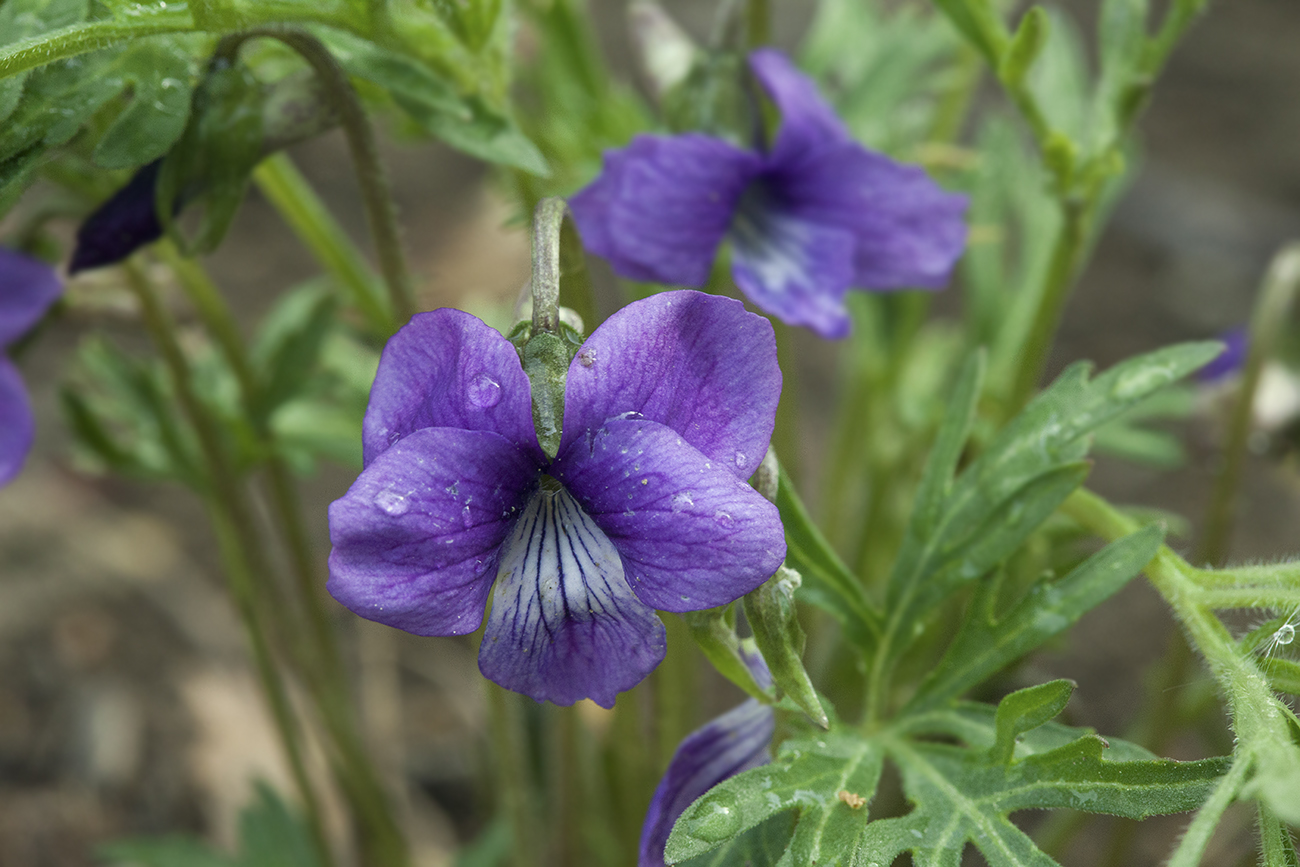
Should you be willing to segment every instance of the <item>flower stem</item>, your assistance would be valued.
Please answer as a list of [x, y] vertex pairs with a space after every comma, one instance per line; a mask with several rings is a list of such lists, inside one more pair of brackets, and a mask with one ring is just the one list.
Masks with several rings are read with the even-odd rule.
[[323, 43], [310, 33], [300, 28], [281, 25], [267, 25], [242, 32], [223, 40], [217, 51], [233, 54], [245, 40], [256, 37], [274, 38], [291, 47], [311, 65], [335, 105], [350, 149], [381, 272], [388, 289], [391, 307], [399, 322], [407, 321], [416, 310], [413, 286], [402, 247], [395, 206], [387, 176], [379, 156], [373, 129], [357, 94], [346, 73]]
[[374, 275], [365, 259], [287, 155], [275, 154], [262, 161], [254, 171], [253, 178], [258, 187], [324, 268], [330, 272], [348, 294], [374, 334], [385, 338], [393, 333], [398, 325], [385, 300], [376, 294]]
[[223, 445], [216, 424], [191, 389], [192, 373], [175, 336], [175, 327], [155, 295], [142, 269], [134, 261], [124, 264], [127, 283], [141, 307], [144, 322], [166, 365], [181, 408], [195, 431], [209, 469], [205, 494], [221, 550], [229, 589], [247, 635], [260, 682], [305, 809], [313, 840], [325, 865], [333, 862], [324, 834], [320, 805], [307, 774], [300, 744], [299, 727], [271, 649], [256, 587], [268, 585], [269, 572], [261, 562], [249, 562], [260, 549], [254, 529], [247, 525], [251, 510]]
[[1251, 321], [1248, 356], [1231, 414], [1221, 463], [1217, 472], [1205, 522], [1204, 534], [1195, 561], [1216, 566], [1222, 565], [1227, 556], [1234, 519], [1236, 496], [1244, 464], [1255, 399], [1265, 361], [1273, 356], [1287, 320], [1287, 315], [1300, 288], [1300, 243], [1292, 243], [1281, 250], [1273, 259], [1265, 277]]
[[543, 839], [533, 804], [537, 802], [530, 770], [532, 763], [528, 760], [523, 724], [515, 696], [493, 683], [484, 683], [487, 693], [491, 743], [501, 809], [509, 822], [513, 857], [513, 867], [534, 867], [542, 862], [538, 855], [545, 849], [537, 844]]

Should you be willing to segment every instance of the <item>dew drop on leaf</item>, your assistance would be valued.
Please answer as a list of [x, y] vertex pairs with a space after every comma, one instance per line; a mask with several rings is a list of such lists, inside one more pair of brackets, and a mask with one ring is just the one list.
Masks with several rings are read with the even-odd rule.
[[708, 842], [719, 842], [734, 836], [740, 829], [742, 824], [739, 805], [735, 796], [728, 792], [718, 792], [705, 798], [697, 804], [694, 811], [696, 815], [687, 827], [688, 834]]
[[1296, 629], [1294, 625], [1287, 623], [1282, 626], [1274, 633], [1273, 638], [1274, 643], [1280, 645], [1289, 645], [1294, 641], [1295, 637]]

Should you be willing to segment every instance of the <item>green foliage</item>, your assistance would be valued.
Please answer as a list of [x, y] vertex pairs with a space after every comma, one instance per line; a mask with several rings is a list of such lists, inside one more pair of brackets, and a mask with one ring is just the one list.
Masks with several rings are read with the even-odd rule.
[[799, 708], [821, 727], [828, 728], [828, 719], [802, 661], [805, 635], [799, 623], [794, 593], [801, 582], [798, 574], [783, 565], [770, 580], [744, 598], [746, 618], [754, 634], [754, 639], [769, 667], [775, 684], [790, 697]]
[[266, 783], [258, 781], [255, 800], [241, 811], [239, 819], [239, 851], [234, 857], [219, 853], [200, 841], [181, 836], [119, 840], [99, 847], [97, 854], [109, 867], [322, 867], [320, 858], [315, 851], [309, 830], [297, 810], [289, 806]]

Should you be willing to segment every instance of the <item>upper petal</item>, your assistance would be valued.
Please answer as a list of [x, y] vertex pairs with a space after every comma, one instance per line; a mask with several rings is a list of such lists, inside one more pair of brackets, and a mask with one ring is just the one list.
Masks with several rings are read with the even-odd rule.
[[939, 288], [946, 284], [965, 246], [966, 228], [963, 217], [968, 204], [967, 197], [945, 191], [919, 167], [901, 164], [852, 142], [846, 142], [795, 163], [772, 166], [763, 176], [784, 214], [852, 232], [855, 241], [852, 286], [866, 289]]
[[45, 313], [58, 297], [62, 289], [61, 282], [53, 269], [40, 260], [12, 250], [0, 248], [0, 349], [26, 333]]
[[551, 469], [615, 545], [623, 560], [627, 581], [642, 601], [658, 609], [678, 612], [705, 609], [728, 603], [758, 587], [774, 573], [785, 557], [784, 531], [776, 507], [734, 475], [731, 466], [709, 459], [669, 427], [643, 419], [613, 419], [590, 436], [563, 447]]
[[632, 413], [673, 428], [690, 445], [743, 480], [751, 475], [766, 452], [773, 429], [781, 382], [772, 327], [764, 318], [746, 311], [738, 301], [697, 292], [679, 291], [659, 294], [624, 307], [599, 327], [581, 347], [568, 370], [562, 448], [603, 427], [608, 419]]
[[638, 867], [664, 867], [664, 850], [673, 825], [689, 805], [719, 783], [742, 772], [771, 761], [770, 744], [775, 731], [775, 721], [773, 709], [751, 698], [688, 735], [677, 748], [653, 796], [645, 821], [640, 841]]
[[427, 427], [400, 440], [372, 461], [344, 496], [329, 506], [331, 543], [329, 593], [358, 615], [421, 635], [465, 634], [478, 628], [497, 565], [497, 552], [537, 481], [538, 465], [514, 444], [491, 432]]
[[531, 389], [515, 348], [498, 332], [470, 314], [455, 309], [445, 308], [416, 315], [388, 341], [380, 361], [363, 424], [363, 461], [367, 465], [395, 442], [421, 428], [441, 427], [494, 432], [542, 460], [532, 418]]
[[832, 339], [846, 337], [850, 329], [850, 319], [843, 300], [853, 278], [855, 239], [849, 230], [785, 214], [768, 204], [765, 209], [759, 204], [743, 208], [733, 229], [732, 269], [736, 284], [757, 306], [788, 324], [807, 327], [823, 337]]
[[6, 358], [0, 355], [0, 486], [5, 485], [15, 477], [21, 469], [32, 444], [34, 433], [33, 417], [25, 388], [18, 371]]
[[814, 81], [803, 73], [780, 51], [769, 48], [754, 50], [749, 56], [749, 67], [779, 111], [781, 120], [776, 140], [768, 152], [772, 160], [779, 162], [793, 161], [828, 146], [851, 140], [849, 132], [831, 107], [820, 94]]
[[602, 173], [593, 183], [570, 199], [569, 204], [586, 248], [610, 261], [614, 271], [627, 278], [690, 286], [704, 286], [739, 196], [761, 166], [761, 156], [719, 139], [697, 133], [675, 136], [637, 135], [624, 150], [607, 152]]
[[502, 549], [500, 573], [487, 626], [480, 649], [480, 668], [485, 676], [504, 687], [565, 706], [587, 697], [606, 708], [613, 706], [617, 693], [637, 685], [663, 658], [666, 648], [665, 628], [652, 609], [638, 600], [627, 584], [618, 550], [567, 491], [539, 491], [532, 499]]

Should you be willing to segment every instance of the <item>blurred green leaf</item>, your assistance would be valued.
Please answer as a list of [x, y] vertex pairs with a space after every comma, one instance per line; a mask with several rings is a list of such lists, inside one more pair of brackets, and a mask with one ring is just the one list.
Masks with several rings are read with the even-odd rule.
[[333, 327], [338, 305], [335, 295], [316, 281], [282, 296], [264, 320], [252, 348], [251, 361], [260, 382], [255, 404], [251, 409], [255, 423], [262, 423], [280, 406], [300, 394], [311, 377], [318, 372], [317, 365], [325, 338]]
[[240, 867], [322, 867], [308, 828], [298, 811], [287, 805], [269, 785], [260, 779], [256, 784], [255, 801], [241, 811], [239, 819], [239, 832], [241, 848]]
[[[12, 44], [32, 36], [62, 27], [78, 23], [86, 17], [90, 0], [7, 0], [0, 4], [0, 46]], [[5, 122], [17, 106], [22, 96], [28, 73], [24, 72], [5, 79], [0, 79], [0, 123]]]
[[131, 94], [128, 103], [99, 141], [94, 150], [94, 162], [106, 169], [128, 169], [151, 162], [166, 153], [184, 131], [190, 107], [195, 62], [190, 52], [191, 44], [180, 40], [154, 39], [133, 44], [130, 53], [131, 62], [121, 68], [121, 79]]
[[124, 839], [101, 845], [96, 850], [96, 856], [114, 867], [243, 867], [238, 862], [228, 856], [214, 852], [204, 843], [196, 839], [177, 835], [153, 838]]

